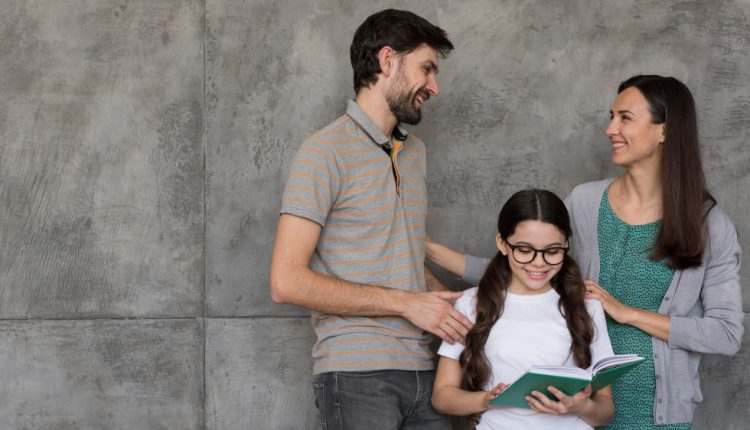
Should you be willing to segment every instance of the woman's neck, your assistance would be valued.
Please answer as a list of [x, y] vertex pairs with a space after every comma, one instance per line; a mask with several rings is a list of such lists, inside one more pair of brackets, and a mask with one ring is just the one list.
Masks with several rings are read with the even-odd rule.
[[627, 223], [635, 225], [649, 223], [661, 219], [662, 215], [662, 190], [660, 173], [659, 169], [647, 169], [629, 168], [625, 174], [615, 180], [610, 188], [608, 196], [610, 205], [617, 215]]

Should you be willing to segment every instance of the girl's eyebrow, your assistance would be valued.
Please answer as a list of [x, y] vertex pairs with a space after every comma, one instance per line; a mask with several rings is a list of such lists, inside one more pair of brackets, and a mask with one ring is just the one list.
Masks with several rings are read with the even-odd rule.
[[[544, 249], [554, 247], [564, 247], [563, 243], [559, 242], [555, 242], [545, 246], [540, 249]], [[521, 241], [522, 242], [518, 242], [514, 245], [521, 246], [525, 246], [534, 247], [534, 245], [530, 243]]]

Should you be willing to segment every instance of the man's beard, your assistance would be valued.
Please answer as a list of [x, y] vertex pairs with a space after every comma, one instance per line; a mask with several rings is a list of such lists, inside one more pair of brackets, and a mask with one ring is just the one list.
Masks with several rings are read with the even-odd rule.
[[[424, 91], [420, 89], [413, 92], [406, 91], [406, 80], [402, 68], [399, 67], [393, 88], [386, 98], [389, 108], [396, 118], [398, 122], [414, 125], [418, 124], [421, 120], [421, 109], [416, 107], [415, 102], [415, 98], [417, 94]], [[425, 101], [428, 97], [424, 97]]]

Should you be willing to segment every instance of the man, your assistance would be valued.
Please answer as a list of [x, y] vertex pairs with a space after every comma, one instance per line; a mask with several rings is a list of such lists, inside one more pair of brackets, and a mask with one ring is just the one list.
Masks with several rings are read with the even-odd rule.
[[400, 127], [398, 123], [418, 124], [423, 104], [440, 93], [437, 84], [438, 56], [445, 57], [453, 47], [443, 30], [409, 11], [385, 10], [370, 16], [355, 33], [350, 50], [356, 99], [348, 104], [347, 113], [305, 140], [294, 159], [285, 191], [271, 265], [271, 296], [276, 303], [288, 303], [311, 309], [317, 341], [313, 349], [315, 398], [323, 424], [329, 429], [450, 429], [447, 421], [433, 410], [430, 403], [434, 374], [428, 331], [451, 343], [462, 342], [472, 322], [450, 305], [462, 293], [447, 291], [424, 267], [425, 220], [427, 211], [425, 145]]

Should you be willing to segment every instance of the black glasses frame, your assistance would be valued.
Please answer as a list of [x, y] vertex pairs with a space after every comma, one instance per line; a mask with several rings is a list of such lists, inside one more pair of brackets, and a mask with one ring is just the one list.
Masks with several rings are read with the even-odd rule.
[[[570, 247], [551, 247], [544, 249], [537, 249], [527, 245], [515, 245], [505, 242], [511, 250], [511, 254], [514, 260], [520, 264], [527, 264], [532, 262], [535, 260], [538, 253], [541, 253], [543, 259], [546, 264], [555, 266], [564, 263], [564, 258], [568, 251]], [[515, 250], [519, 248], [524, 248], [529, 250], [533, 250], [532, 257], [527, 261], [523, 261], [519, 260], [515, 254]], [[563, 259], [556, 263], [552, 263], [547, 260], [547, 252], [553, 250], [557, 250], [555, 251], [563, 250]]]

